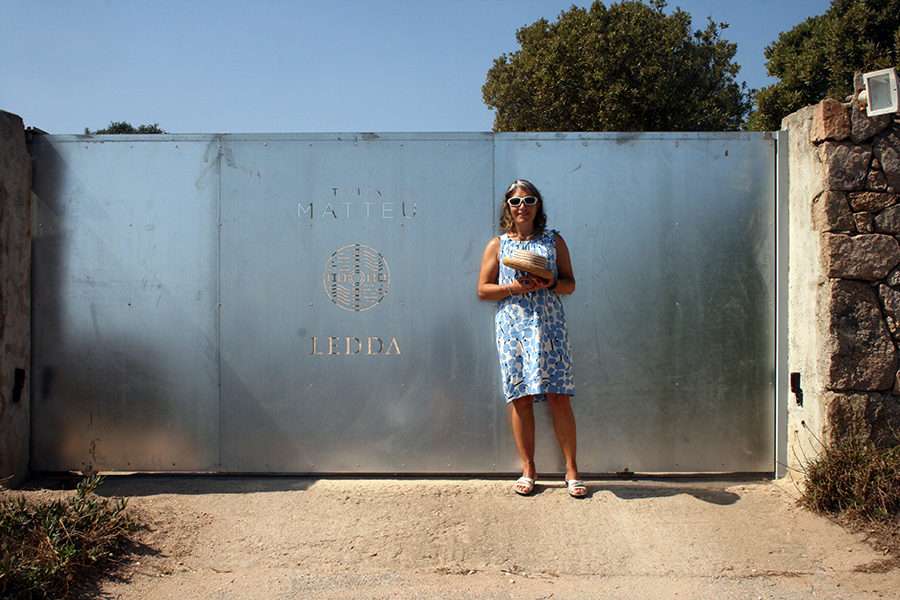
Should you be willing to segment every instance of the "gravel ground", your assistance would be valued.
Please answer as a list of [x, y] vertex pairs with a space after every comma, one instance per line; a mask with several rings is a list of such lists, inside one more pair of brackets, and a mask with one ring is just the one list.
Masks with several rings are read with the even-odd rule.
[[900, 598], [900, 572], [883, 569], [884, 551], [826, 519], [797, 507], [793, 484], [760, 480], [656, 479], [588, 481], [589, 496], [579, 501], [568, 496], [561, 480], [541, 481], [530, 498], [512, 493], [512, 480], [419, 480], [133, 476], [109, 476], [97, 491], [102, 495], [128, 497], [133, 512], [144, 523], [135, 560], [124, 567], [119, 577], [84, 593], [83, 598], [220, 600], [451, 598], [455, 599], [552, 598], [711, 598], [850, 599]]

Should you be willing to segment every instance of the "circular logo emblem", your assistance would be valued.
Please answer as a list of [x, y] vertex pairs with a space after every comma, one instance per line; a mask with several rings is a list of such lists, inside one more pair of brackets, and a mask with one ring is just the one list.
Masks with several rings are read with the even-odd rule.
[[373, 249], [364, 245], [356, 244], [344, 247], [334, 253], [327, 261], [323, 278], [326, 292], [331, 300], [338, 306], [346, 310], [363, 311], [371, 308], [383, 299], [387, 292], [390, 282], [389, 268], [383, 256]]

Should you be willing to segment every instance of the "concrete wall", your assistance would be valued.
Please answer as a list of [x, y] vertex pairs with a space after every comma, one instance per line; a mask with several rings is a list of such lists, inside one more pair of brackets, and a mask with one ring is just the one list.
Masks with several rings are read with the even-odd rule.
[[30, 328], [31, 310], [30, 277], [31, 249], [31, 163], [26, 150], [23, 120], [15, 115], [0, 110], [0, 487], [13, 487], [28, 476], [30, 421]]
[[789, 394], [788, 466], [794, 475], [801, 474], [806, 463], [816, 457], [828, 443], [853, 435], [883, 446], [900, 443], [900, 407], [898, 377], [898, 343], [900, 336], [900, 246], [900, 127], [891, 116], [868, 118], [854, 95], [847, 103], [829, 99], [786, 117], [782, 128], [789, 131], [789, 340], [788, 359], [790, 372], [800, 375], [801, 394]]
[[817, 236], [812, 235], [812, 200], [824, 191], [824, 173], [811, 140], [811, 133], [815, 107], [809, 106], [785, 119], [782, 128], [789, 131], [789, 258], [788, 362], [791, 373], [800, 373], [800, 396], [792, 394], [788, 399], [788, 466], [792, 475], [810, 458], [814, 458], [821, 449], [815, 438], [821, 439], [824, 428], [824, 414], [821, 408], [821, 383], [817, 360], [817, 349], [820, 343], [816, 321], [816, 302], [818, 286], [825, 279], [819, 261], [820, 250]]

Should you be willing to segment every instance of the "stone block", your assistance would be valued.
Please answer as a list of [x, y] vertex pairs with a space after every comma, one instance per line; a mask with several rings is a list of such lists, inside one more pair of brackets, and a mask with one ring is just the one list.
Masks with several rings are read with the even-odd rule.
[[857, 232], [862, 233], [875, 233], [875, 225], [873, 215], [867, 212], [859, 212], [857, 213], [853, 213], [854, 222]]
[[894, 268], [883, 281], [887, 285], [895, 287], [900, 287], [900, 269]]
[[879, 446], [893, 447], [900, 443], [900, 400], [891, 395], [882, 393], [844, 393], [826, 392], [823, 396], [823, 404], [826, 416], [825, 443], [829, 444], [853, 436], [863, 442], [871, 442]]
[[850, 207], [846, 193], [833, 191], [825, 191], [815, 198], [813, 202], [813, 226], [815, 231], [824, 232], [852, 232], [857, 231], [853, 214]]
[[820, 287], [817, 303], [817, 313], [820, 319], [822, 345], [821, 349], [825, 389], [835, 391], [883, 391], [892, 389], [897, 375], [898, 355], [884, 319], [876, 294], [870, 285], [857, 281], [829, 280]]
[[874, 139], [872, 146], [872, 150], [874, 155], [879, 161], [888, 184], [896, 190], [900, 190], [900, 131], [896, 123]]
[[818, 153], [824, 167], [827, 189], [846, 191], [864, 190], [872, 154], [871, 148], [865, 145], [859, 146], [846, 142], [839, 142], [825, 141], [818, 146]]
[[852, 236], [844, 234], [824, 233], [821, 242], [823, 267], [828, 277], [872, 281], [883, 279], [892, 269], [900, 263], [900, 245], [895, 238], [889, 235], [875, 233]]
[[881, 115], [873, 117], [868, 117], [865, 108], [860, 106], [857, 95], [853, 97], [850, 111], [851, 131], [850, 139], [853, 143], [858, 144], [866, 141], [880, 133], [892, 123], [893, 119], [893, 115]]
[[890, 206], [897, 204], [900, 195], [883, 192], [866, 191], [860, 192], [851, 192], [848, 196], [848, 201], [850, 206], [853, 211], [864, 211], [872, 213], [878, 212]]
[[873, 216], [875, 231], [882, 233], [886, 233], [895, 235], [900, 233], [900, 206], [896, 205], [887, 208], [879, 213]]
[[886, 178], [882, 170], [878, 169], [870, 168], [867, 178], [865, 188], [866, 190], [880, 192], [896, 192], [896, 190], [888, 185]]
[[878, 295], [887, 326], [892, 336], [896, 339], [900, 333], [900, 289], [884, 284], [878, 285]]
[[825, 99], [817, 105], [815, 110], [811, 138], [814, 143], [818, 143], [828, 140], [835, 140], [839, 141], [848, 138], [851, 134], [851, 121], [848, 109], [838, 101], [833, 99]]

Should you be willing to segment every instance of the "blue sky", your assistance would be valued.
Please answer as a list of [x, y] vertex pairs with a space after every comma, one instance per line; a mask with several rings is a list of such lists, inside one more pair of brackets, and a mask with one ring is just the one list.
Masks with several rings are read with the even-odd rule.
[[[495, 57], [517, 50], [515, 31], [543, 17], [553, 21], [572, 5], [589, 6], [590, 2], [566, 0], [0, 0], [0, 109], [20, 115], [26, 124], [58, 135], [105, 127], [112, 121], [128, 121], [134, 125], [157, 123], [170, 133], [379, 132], [436, 132], [491, 131], [493, 114], [482, 101], [481, 88]], [[668, 2], [668, 12], [678, 6], [692, 15], [695, 28], [704, 28], [707, 16], [730, 25], [722, 37], [738, 44], [739, 80], [756, 89], [773, 82], [766, 77], [764, 48], [806, 18], [826, 12], [831, 0], [685, 0]]]

